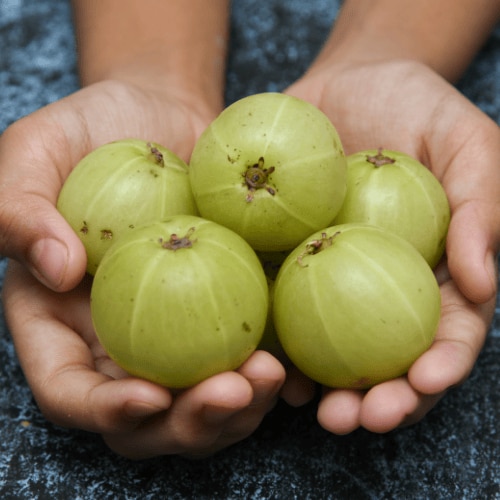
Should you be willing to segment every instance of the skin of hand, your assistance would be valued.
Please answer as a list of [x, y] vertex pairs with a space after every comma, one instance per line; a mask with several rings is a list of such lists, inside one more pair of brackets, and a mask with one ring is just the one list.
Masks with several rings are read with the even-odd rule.
[[5, 302], [8, 320], [23, 369], [39, 407], [48, 420], [65, 427], [78, 428], [101, 434], [109, 447], [116, 452], [131, 459], [142, 459], [160, 455], [177, 454], [192, 458], [200, 458], [213, 453], [246, 437], [257, 427], [263, 417], [274, 405], [285, 376], [284, 367], [265, 351], [257, 351], [237, 371], [218, 374], [189, 389], [173, 392], [150, 382], [129, 376], [109, 359], [97, 339], [90, 319], [89, 302], [90, 278], [86, 278], [74, 289], [65, 293], [57, 293], [46, 288], [17, 262], [11, 262], [7, 272], [5, 290]]
[[[196, 457], [212, 453], [247, 436], [274, 403], [285, 376], [283, 366], [267, 353], [256, 353], [236, 372], [220, 374], [191, 389], [178, 394], [145, 381], [125, 376], [103, 353], [97, 342], [90, 321], [88, 284], [85, 280], [74, 289], [65, 293], [55, 292], [44, 286], [17, 262], [11, 261], [4, 283], [3, 298], [6, 317], [23, 370], [42, 412], [54, 423], [101, 433], [110, 447], [117, 452], [133, 459], [173, 453]], [[168, 94], [154, 93], [113, 81], [94, 84], [25, 118], [3, 136], [0, 151], [2, 160], [8, 162], [13, 150], [25, 173], [9, 171], [13, 185], [24, 186], [22, 179], [29, 183], [28, 193], [44, 201], [46, 222], [36, 220], [41, 224], [50, 224], [77, 254], [85, 267], [84, 255], [78, 254], [79, 243], [53, 208], [61, 183], [78, 157], [98, 144], [121, 136], [150, 137], [187, 157], [195, 140], [217, 111], [210, 109], [193, 96], [180, 94], [174, 97], [171, 85]], [[102, 115], [112, 117], [103, 128]], [[35, 175], [43, 170], [44, 176]]]
[[187, 161], [197, 136], [223, 107], [224, 74], [228, 32], [228, 0], [214, 0], [209, 7], [203, 0], [192, 0], [191, 9], [186, 9], [183, 0], [128, 0], [126, 10], [118, 0], [73, 0], [79, 71], [83, 89], [53, 105], [48, 106], [8, 127], [0, 138], [0, 254], [21, 261], [45, 285], [57, 291], [67, 291], [77, 285], [83, 275], [85, 257], [82, 246], [54, 208], [60, 187], [70, 171], [84, 155], [102, 144], [113, 140], [134, 137], [157, 142], [169, 148]]
[[[99, 433], [116, 453], [135, 459], [171, 454], [199, 457], [211, 454], [244, 438], [251, 433], [275, 402], [285, 377], [284, 368], [276, 359], [264, 352], [256, 352], [236, 371], [219, 374], [187, 390], [174, 392], [146, 381], [127, 376], [105, 354], [96, 339], [89, 312], [89, 283], [84, 274], [86, 258], [83, 246], [55, 208], [59, 190], [71, 170], [83, 156], [100, 145], [120, 138], [133, 137], [158, 142], [188, 161], [196, 139], [223, 107], [224, 31], [226, 0], [214, 0], [208, 8], [204, 0], [193, 0], [192, 9], [186, 10], [182, 0], [129, 0], [126, 10], [117, 0], [74, 0], [81, 76], [84, 86], [78, 92], [45, 107], [11, 125], [0, 137], [0, 245], [3, 255], [16, 258], [9, 263], [2, 294], [6, 318], [21, 365], [41, 411], [54, 423]], [[153, 6], [158, 15], [150, 16]]]
[[[326, 113], [338, 130], [347, 154], [380, 147], [403, 151], [417, 158], [428, 167], [441, 182], [449, 199], [452, 215], [447, 241], [446, 258], [436, 270], [442, 297], [442, 315], [435, 342], [411, 367], [407, 376], [380, 384], [367, 391], [325, 389], [318, 411], [318, 420], [325, 429], [337, 434], [346, 434], [361, 426], [375, 432], [383, 432], [418, 421], [435, 405], [448, 389], [463, 382], [470, 373], [482, 347], [494, 312], [498, 275], [496, 264], [500, 239], [500, 128], [456, 90], [444, 77], [456, 78], [481, 42], [475, 37], [463, 46], [464, 53], [454, 61], [446, 58], [445, 43], [428, 58], [421, 54], [422, 45], [397, 39], [399, 31], [395, 30], [392, 44], [386, 45], [389, 37], [377, 36], [382, 28], [387, 29], [401, 16], [403, 9], [415, 9], [409, 24], [425, 11], [427, 16], [434, 7], [428, 2], [408, 2], [347, 0], [337, 26], [322, 52], [306, 74], [286, 91], [291, 94], [309, 101]], [[461, 20], [469, 17], [471, 25], [492, 22], [487, 16], [480, 19], [465, 11], [465, 2], [458, 2], [457, 18], [441, 28], [451, 39]], [[484, 6], [494, 9], [493, 20], [499, 16], [500, 2], [491, 2]], [[426, 23], [416, 24], [417, 28], [433, 30], [431, 15]]]
[[101, 144], [125, 137], [147, 138], [165, 145], [185, 159], [189, 157], [196, 138], [219, 110], [210, 108], [196, 96], [183, 90], [175, 91], [171, 85], [169, 92], [132, 83], [111, 80], [93, 84], [14, 123], [0, 136], [0, 226], [5, 229], [0, 237], [0, 246], [4, 248], [3, 255], [12, 256], [27, 266], [41, 282], [53, 289], [63, 291], [73, 288], [83, 277], [86, 259], [83, 247], [74, 233], [55, 209], [58, 194], [63, 182], [72, 168], [86, 154]]

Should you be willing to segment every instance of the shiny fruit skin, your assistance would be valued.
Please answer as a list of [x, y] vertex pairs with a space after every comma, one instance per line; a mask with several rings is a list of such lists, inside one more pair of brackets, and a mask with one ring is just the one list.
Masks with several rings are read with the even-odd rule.
[[189, 170], [194, 197], [201, 215], [228, 227], [246, 239], [256, 251], [277, 251], [290, 250], [311, 233], [330, 224], [340, 208], [346, 192], [346, 164], [344, 152], [337, 131], [328, 118], [318, 108], [300, 99], [280, 93], [269, 92], [248, 96], [230, 105], [211, 123], [198, 140], [192, 154]]
[[57, 207], [81, 240], [85, 248], [87, 256], [87, 272], [93, 275], [107, 249], [122, 235], [140, 225], [158, 220], [171, 215], [182, 214], [196, 215], [197, 211], [190, 187], [187, 164], [169, 150], [158, 144], [136, 139], [125, 139], [100, 146], [84, 157], [76, 166], [65, 181], [58, 198]]
[[367, 150], [347, 156], [347, 192], [343, 205], [333, 224], [341, 224], [355, 222], [371, 224], [386, 228], [411, 242], [423, 256], [433, 269], [444, 254], [448, 227], [450, 220], [450, 209], [445, 191], [435, 176], [422, 164], [417, 160], [404, 153], [390, 150]]
[[213, 222], [192, 216], [175, 216], [163, 221], [143, 226], [123, 236], [105, 255], [95, 275], [91, 293], [91, 313], [97, 336], [110, 357], [130, 374], [173, 388], [189, 387], [219, 372], [236, 369], [250, 356], [260, 342], [266, 323], [268, 308], [268, 289], [265, 275], [256, 254], [243, 239], [228, 229]]
[[413, 246], [393, 233], [378, 227], [356, 224], [347, 224], [328, 228], [311, 236], [291, 253], [281, 268], [275, 284], [273, 300], [274, 322], [281, 345], [293, 363], [310, 378], [328, 387], [362, 389], [405, 374], [413, 363], [433, 342], [440, 316], [440, 291], [432, 270]]

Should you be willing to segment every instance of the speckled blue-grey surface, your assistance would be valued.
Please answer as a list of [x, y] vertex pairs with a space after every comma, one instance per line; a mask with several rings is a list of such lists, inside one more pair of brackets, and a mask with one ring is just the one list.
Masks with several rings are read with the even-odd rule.
[[[362, 430], [338, 438], [322, 430], [316, 422], [313, 405], [296, 410], [281, 404], [268, 416], [258, 431], [247, 440], [207, 460], [192, 462], [175, 457], [160, 458], [136, 463], [116, 456], [105, 447], [99, 436], [53, 426], [41, 416], [25, 382], [0, 310], [0, 497], [4, 499], [181, 499], [185, 498], [306, 499], [500, 499], [500, 313], [498, 309], [485, 347], [470, 378], [464, 385], [450, 392], [422, 422], [410, 428], [376, 436]], [[16, 119], [75, 90], [78, 86], [69, 0], [0, 0], [0, 131]], [[233, 8], [232, 48], [229, 60], [227, 102], [257, 91], [282, 89], [302, 73], [325, 39], [340, 2], [331, 0], [269, 0], [265, 2], [237, 0]], [[460, 89], [500, 124], [500, 30], [497, 30], [460, 84]], [[0, 257], [0, 286], [6, 261]]]

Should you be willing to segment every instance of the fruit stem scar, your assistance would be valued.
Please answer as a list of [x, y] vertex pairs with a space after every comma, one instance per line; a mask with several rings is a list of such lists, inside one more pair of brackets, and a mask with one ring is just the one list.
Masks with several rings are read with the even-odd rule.
[[304, 252], [301, 253], [297, 258], [298, 264], [302, 267], [307, 267], [308, 265], [303, 263], [303, 258], [307, 256], [314, 255], [327, 248], [332, 246], [334, 239], [341, 232], [337, 230], [332, 236], [328, 237], [326, 233], [323, 232], [320, 239], [309, 241], [311, 242], [306, 243]]
[[164, 167], [164, 160], [163, 155], [159, 150], [159, 149], [152, 144], [153, 143], [148, 142], [147, 145], [155, 161], [159, 166]]
[[379, 167], [387, 164], [391, 164], [395, 163], [396, 160], [387, 156], [383, 155], [382, 150], [383, 152], [383, 147], [379, 147], [376, 155], [367, 155], [366, 158], [368, 162], [373, 164], [375, 167]]
[[243, 183], [247, 186], [249, 191], [246, 197], [246, 201], [249, 202], [253, 201], [254, 194], [257, 189], [264, 189], [273, 196], [275, 195], [275, 189], [268, 185], [268, 176], [275, 171], [275, 167], [272, 166], [267, 169], [264, 168], [264, 158], [260, 157], [257, 163], [249, 166], [243, 175], [245, 182]]
[[169, 240], [164, 240], [163, 238], [159, 238], [159, 242], [162, 248], [175, 251], [182, 248], [191, 248], [196, 240], [189, 239], [194, 232], [196, 228], [191, 227], [188, 231], [184, 237], [179, 237], [176, 233], [171, 234]]

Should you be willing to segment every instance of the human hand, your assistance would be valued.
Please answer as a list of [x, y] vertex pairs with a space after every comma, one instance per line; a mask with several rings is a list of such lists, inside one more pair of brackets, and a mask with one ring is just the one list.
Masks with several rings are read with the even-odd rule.
[[104, 143], [123, 138], [134, 137], [157, 142], [172, 150], [187, 161], [197, 137], [220, 110], [196, 93], [188, 91], [189, 87], [174, 82], [170, 85], [164, 79], [157, 83], [151, 75], [145, 75], [143, 80], [135, 74], [133, 79], [109, 80], [93, 84], [14, 123], [0, 136], [0, 254], [14, 258], [26, 265], [40, 281], [54, 290], [65, 291], [75, 286], [83, 277], [86, 263], [84, 249], [78, 238], [57, 211], [55, 205], [61, 186], [71, 170], [84, 155]]
[[376, 386], [367, 392], [336, 390], [327, 390], [319, 406], [318, 419], [323, 426], [333, 432], [343, 434], [361, 426], [376, 432], [385, 432], [399, 426], [419, 420], [432, 408], [447, 389], [463, 382], [470, 373], [482, 347], [493, 315], [498, 279], [496, 257], [500, 243], [500, 128], [442, 78], [425, 66], [416, 62], [394, 61], [365, 64], [319, 65], [313, 68], [300, 80], [289, 88], [287, 92], [312, 102], [328, 115], [338, 130], [347, 154], [362, 150], [381, 147], [405, 152], [421, 160], [442, 183], [450, 203], [452, 215], [447, 241], [446, 258], [437, 271], [442, 295], [442, 316], [436, 340], [430, 349], [417, 360], [405, 377]]
[[135, 459], [170, 454], [178, 454], [190, 457], [201, 457], [213, 453], [246, 437], [257, 427], [264, 416], [274, 405], [285, 376], [283, 367], [275, 358], [263, 351], [257, 351], [237, 371], [218, 374], [187, 390], [173, 392], [150, 382], [129, 376], [109, 359], [96, 337], [91, 321], [89, 305], [90, 278], [86, 278], [77, 288], [65, 293], [53, 292], [41, 284], [19, 263], [10, 261], [3, 288], [6, 317], [23, 370], [41, 411], [52, 422], [61, 426], [78, 428], [101, 434], [110, 448], [121, 455]]
[[[2, 135], [0, 142], [0, 253], [15, 257], [33, 272], [31, 276], [25, 268], [12, 261], [4, 283], [3, 298], [5, 313], [19, 359], [38, 404], [49, 420], [64, 426], [75, 427], [101, 433], [110, 447], [119, 453], [134, 458], [173, 453], [194, 456], [212, 453], [243, 438], [254, 429], [272, 403], [284, 376], [283, 369], [275, 359], [265, 353], [257, 353], [236, 372], [220, 374], [179, 395], [148, 382], [128, 377], [106, 357], [93, 332], [88, 305], [88, 282], [81, 282], [86, 262], [84, 250], [76, 236], [56, 210], [55, 205], [62, 183], [81, 157], [101, 144], [124, 137], [137, 137], [162, 143], [187, 161], [197, 137], [220, 110], [199, 95], [189, 91], [189, 86], [141, 81], [140, 74], [129, 81], [105, 81], [92, 85], [17, 122]], [[52, 236], [59, 243], [56, 249], [49, 243]], [[54, 293], [41, 283], [59, 292], [74, 289], [66, 293]]]

